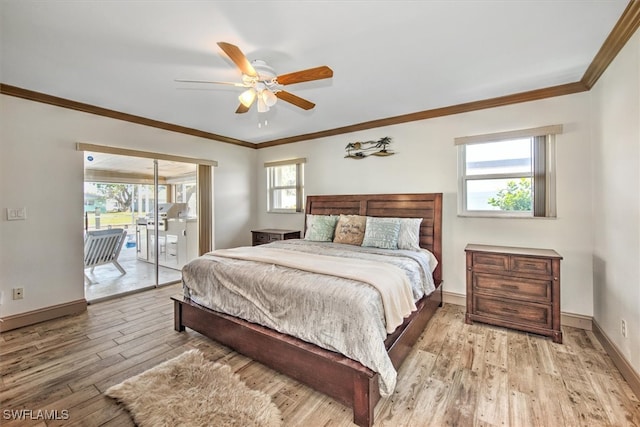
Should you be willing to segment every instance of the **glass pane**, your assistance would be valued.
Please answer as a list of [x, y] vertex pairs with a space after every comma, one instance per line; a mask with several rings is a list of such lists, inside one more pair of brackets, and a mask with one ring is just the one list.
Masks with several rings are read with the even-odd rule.
[[273, 167], [273, 180], [272, 184], [274, 187], [291, 186], [296, 186], [296, 164], [290, 165]]
[[281, 189], [279, 190], [273, 190], [273, 202], [272, 209], [296, 209], [296, 189]]
[[[160, 200], [165, 197], [164, 202], [160, 202], [159, 207], [163, 209], [159, 212], [158, 226], [147, 227], [149, 235], [150, 257], [151, 262], [155, 262], [156, 254], [154, 250], [157, 248], [158, 269], [158, 284], [160, 285], [180, 280], [182, 267], [193, 258], [193, 254], [197, 252], [198, 240], [197, 211], [191, 209], [190, 203], [195, 203], [197, 198], [196, 177], [196, 165], [173, 162], [158, 161], [158, 177], [168, 183], [158, 187]], [[157, 247], [155, 240], [157, 233]]]
[[480, 175], [502, 173], [514, 173], [518, 174], [527, 173], [531, 173], [532, 167], [531, 140], [530, 137], [525, 139], [511, 140], [496, 142], [477, 144], [472, 144], [465, 146], [466, 168], [466, 175]]
[[[154, 210], [154, 186], [145, 184], [136, 184], [137, 188], [134, 197], [134, 201], [133, 205], [137, 213], [138, 217], [142, 217], [153, 216]], [[158, 185], [158, 191], [159, 203], [167, 203], [167, 185]]]
[[[85, 229], [90, 230], [113, 227], [135, 228], [136, 216], [141, 204], [139, 185], [131, 184], [100, 182], [85, 182], [84, 186], [85, 202]], [[152, 206], [153, 202], [152, 186], [143, 186], [148, 188], [145, 194], [152, 194], [147, 198], [148, 206]], [[162, 186], [159, 196], [161, 201], [166, 200], [166, 187]]]
[[[85, 298], [90, 301], [140, 289], [156, 287], [155, 268], [151, 263], [141, 261], [139, 257], [142, 250], [147, 251], [147, 237], [140, 229], [140, 216], [144, 217], [148, 209], [152, 210], [154, 204], [153, 185], [139, 185], [140, 174], [148, 175], [150, 182], [153, 175], [153, 160], [101, 153], [88, 153], [85, 157], [85, 173], [84, 196], [85, 200], [84, 219], [84, 227], [87, 233], [110, 228], [122, 228], [126, 230], [126, 239], [117, 257], [118, 264], [126, 271], [125, 275], [113, 264], [105, 264], [92, 269], [86, 269], [85, 273], [93, 283], [85, 285]], [[164, 185], [160, 192], [160, 202], [166, 201], [167, 193]], [[111, 174], [104, 171], [116, 173], [119, 182], [111, 182], [108, 178]], [[144, 245], [141, 240], [141, 235], [145, 236]]]
[[532, 178], [511, 178], [508, 179], [470, 180], [466, 182], [467, 186], [467, 201], [466, 199], [467, 210], [494, 211], [512, 211], [531, 212], [533, 204], [532, 193]]

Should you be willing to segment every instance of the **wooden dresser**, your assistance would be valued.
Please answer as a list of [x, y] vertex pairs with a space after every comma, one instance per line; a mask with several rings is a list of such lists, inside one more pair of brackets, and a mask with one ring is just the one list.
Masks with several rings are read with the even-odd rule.
[[560, 262], [562, 257], [553, 250], [468, 244], [465, 250], [466, 254], [467, 308], [465, 321], [470, 324], [476, 321], [521, 330], [552, 337], [554, 342], [562, 344], [562, 336], [560, 318]]
[[258, 230], [252, 230], [252, 245], [255, 246], [272, 242], [274, 241], [290, 239], [299, 239], [301, 235], [300, 231], [293, 230], [275, 229], [262, 229]]

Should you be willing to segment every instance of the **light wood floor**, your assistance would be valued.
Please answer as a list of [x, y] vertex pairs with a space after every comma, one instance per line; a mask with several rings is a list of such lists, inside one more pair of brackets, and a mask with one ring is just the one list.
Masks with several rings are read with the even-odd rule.
[[[462, 307], [447, 305], [436, 314], [399, 372], [399, 385], [393, 396], [382, 400], [376, 408], [376, 426], [640, 426], [640, 403], [591, 333], [571, 328], [563, 328], [565, 344], [553, 344], [549, 339], [485, 325], [464, 325]], [[86, 313], [0, 334], [0, 422], [3, 426], [46, 425], [126, 426], [132, 423], [127, 413], [116, 403], [102, 394], [106, 388], [192, 348], [200, 348], [211, 359], [230, 365], [250, 387], [267, 392], [282, 411], [285, 426], [351, 426], [352, 414], [348, 408], [191, 331], [178, 333], [173, 330], [172, 304], [168, 296], [180, 294], [179, 284], [92, 305]], [[46, 423], [36, 420], [6, 421], [8, 409], [49, 410], [68, 411], [69, 419]]]

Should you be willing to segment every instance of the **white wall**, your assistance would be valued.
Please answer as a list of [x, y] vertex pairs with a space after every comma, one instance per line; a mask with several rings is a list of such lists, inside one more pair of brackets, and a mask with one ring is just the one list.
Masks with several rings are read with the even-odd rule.
[[[636, 32], [635, 36], [629, 41], [591, 91], [594, 122], [593, 137], [593, 173], [595, 223], [594, 258], [593, 280], [594, 284], [594, 319], [636, 370], [640, 374], [640, 33]], [[621, 335], [621, 319], [627, 321], [628, 339]]]
[[[83, 267], [83, 153], [75, 150], [76, 141], [216, 160], [219, 165], [214, 171], [214, 243], [217, 248], [249, 244], [252, 218], [255, 212], [256, 150], [166, 131], [7, 96], [0, 95], [0, 231], [0, 290], [3, 294], [0, 317], [22, 313], [84, 298]], [[27, 207], [27, 221], [6, 221], [5, 208]], [[10, 290], [15, 287], [24, 287], [24, 300], [12, 301]]]
[[[443, 192], [443, 274], [445, 291], [465, 295], [465, 245], [469, 243], [538, 247], [555, 249], [563, 256], [561, 306], [563, 312], [591, 316], [593, 307], [592, 294], [592, 251], [593, 233], [591, 185], [589, 93], [572, 95], [392, 126], [316, 140], [258, 150], [258, 167], [264, 162], [307, 156], [305, 168], [305, 194], [327, 194], [421, 192]], [[557, 136], [557, 219], [514, 219], [466, 218], [457, 216], [457, 152], [452, 140], [457, 137], [534, 127], [551, 124], [564, 124], [564, 134]], [[266, 214], [265, 173], [258, 174], [258, 226], [303, 229], [303, 214]], [[398, 154], [388, 157], [372, 157], [361, 160], [345, 159], [345, 147], [349, 142], [375, 140], [385, 136], [393, 137], [392, 147]]]

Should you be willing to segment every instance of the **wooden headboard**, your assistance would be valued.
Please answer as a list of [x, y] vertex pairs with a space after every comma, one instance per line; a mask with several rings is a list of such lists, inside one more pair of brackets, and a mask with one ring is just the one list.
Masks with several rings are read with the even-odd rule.
[[[357, 215], [383, 217], [423, 218], [420, 230], [420, 246], [432, 252], [438, 260], [438, 265], [433, 274], [437, 287], [441, 283], [442, 275], [442, 193], [417, 193], [415, 194], [372, 194], [350, 195], [321, 195], [307, 196], [305, 213], [316, 215]], [[305, 231], [306, 229], [306, 216], [305, 218]]]

